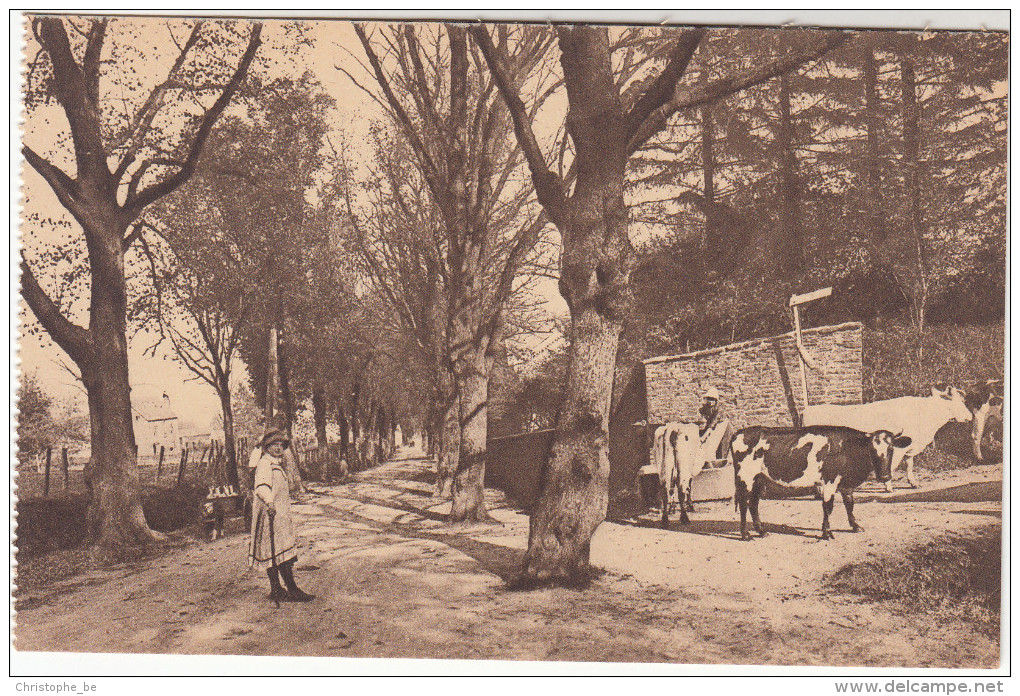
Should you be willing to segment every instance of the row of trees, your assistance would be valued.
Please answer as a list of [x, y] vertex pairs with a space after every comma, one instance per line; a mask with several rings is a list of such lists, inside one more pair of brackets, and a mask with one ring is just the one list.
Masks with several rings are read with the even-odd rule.
[[[100, 184], [121, 211], [114, 279], [119, 305], [108, 298], [96, 233], [85, 229], [93, 301], [89, 316], [119, 317], [114, 337], [126, 387], [126, 250], [138, 241], [141, 292], [129, 315], [164, 336], [184, 363], [218, 392], [233, 463], [231, 376], [239, 358], [248, 368], [255, 394], [291, 417], [310, 401], [319, 443], [325, 444], [329, 419], [337, 423], [347, 460], [373, 461], [396, 423], [422, 433], [437, 458], [437, 495], [453, 496], [451, 522], [486, 520], [483, 485], [493, 378], [505, 367], [508, 340], [535, 329], [527, 288], [558, 258], [555, 274], [570, 311], [568, 355], [548, 373], [562, 376], [555, 440], [533, 517], [523, 576], [530, 581], [575, 581], [586, 577], [590, 539], [607, 512], [608, 419], [619, 347], [638, 352], [700, 336], [697, 314], [705, 299], [747, 307], [797, 280], [813, 281], [818, 253], [830, 250], [850, 268], [854, 241], [868, 238], [877, 258], [904, 277], [901, 253], [878, 253], [905, 238], [919, 242], [917, 258], [929, 268], [924, 244], [943, 233], [925, 224], [934, 210], [882, 217], [914, 227], [878, 230], [878, 211], [911, 199], [936, 179], [993, 212], [989, 175], [999, 164], [987, 124], [971, 129], [973, 113], [1001, 107], [985, 98], [998, 73], [985, 69], [996, 47], [991, 40], [966, 78], [945, 78], [938, 88], [917, 87], [937, 72], [938, 35], [902, 54], [906, 34], [882, 43], [844, 32], [724, 30], [571, 26], [356, 25], [360, 53], [340, 69], [386, 116], [371, 130], [371, 161], [351, 161], [349, 144], [329, 132], [331, 103], [311, 75], [281, 77], [251, 66], [259, 41], [258, 27], [193, 23], [166, 81], [149, 92], [133, 120], [105, 130], [97, 145], [115, 162], [117, 129], [146, 130], [116, 186], [108, 169], [90, 175], [88, 152], [75, 149], [76, 176], [28, 159], [55, 188], [66, 178], [79, 198]], [[102, 47], [106, 23], [33, 20], [43, 68], [35, 91], [62, 106], [74, 135], [80, 108], [119, 123], [110, 92], [98, 93], [99, 76], [130, 65]], [[125, 447], [95, 447], [92, 479], [117, 489], [117, 505], [94, 493], [92, 507], [110, 522], [93, 529], [99, 547], [147, 538], [136, 515], [110, 511], [137, 498], [137, 481], [119, 474], [133, 466], [129, 429], [111, 425], [97, 386], [89, 392], [94, 437], [115, 432]], [[75, 357], [74, 329], [23, 264], [27, 300], [44, 327], [85, 372], [105, 363]], [[64, 34], [69, 59], [98, 86], [82, 105], [45, 68]], [[672, 230], [670, 241], [637, 253], [633, 220]], [[936, 111], [960, 133], [955, 151], [929, 120]], [[188, 107], [177, 119], [157, 117], [174, 89]], [[888, 115], [913, 74], [915, 103], [900, 97], [902, 126]], [[549, 399], [540, 379], [520, 387], [535, 400]], [[86, 218], [67, 195], [60, 199], [84, 229]], [[919, 166], [938, 148], [950, 164]], [[106, 397], [123, 408], [130, 397], [123, 389]], [[822, 223], [842, 220], [838, 240]], [[987, 120], [995, 134], [1002, 114], [992, 111]]]

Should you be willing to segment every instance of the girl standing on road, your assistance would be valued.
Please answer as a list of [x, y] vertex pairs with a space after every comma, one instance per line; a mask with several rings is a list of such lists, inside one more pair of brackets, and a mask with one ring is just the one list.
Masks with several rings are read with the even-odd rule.
[[[283, 430], [271, 428], [262, 439], [259, 446], [263, 452], [256, 465], [253, 494], [252, 528], [248, 557], [248, 567], [265, 568], [271, 585], [270, 599], [276, 601], [308, 602], [315, 597], [299, 589], [293, 577], [293, 568], [297, 558], [295, 537], [290, 507], [290, 482], [282, 463], [284, 451], [290, 444], [288, 437]], [[281, 577], [286, 585], [286, 590], [280, 585]]]

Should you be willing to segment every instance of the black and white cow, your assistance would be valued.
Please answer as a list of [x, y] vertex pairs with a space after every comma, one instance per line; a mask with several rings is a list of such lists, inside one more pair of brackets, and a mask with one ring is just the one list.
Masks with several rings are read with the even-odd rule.
[[990, 419], [998, 420], [1001, 424], [1003, 417], [1004, 395], [1004, 380], [989, 380], [968, 386], [964, 402], [973, 414], [972, 437], [974, 458], [983, 462], [983, 456], [981, 447], [987, 425]]
[[730, 452], [735, 472], [735, 501], [741, 513], [741, 536], [743, 540], [751, 540], [747, 528], [747, 510], [751, 512], [754, 527], [759, 536], [765, 536], [758, 513], [758, 504], [767, 481], [788, 487], [821, 486], [823, 508], [822, 540], [833, 539], [829, 521], [836, 491], [841, 493], [852, 532], [862, 531], [853, 514], [853, 491], [873, 473], [880, 482], [890, 480], [893, 449], [910, 446], [910, 438], [897, 436], [884, 429], [868, 434], [850, 428], [834, 426], [813, 426], [801, 428], [781, 428], [751, 427], [738, 431], [732, 443]]

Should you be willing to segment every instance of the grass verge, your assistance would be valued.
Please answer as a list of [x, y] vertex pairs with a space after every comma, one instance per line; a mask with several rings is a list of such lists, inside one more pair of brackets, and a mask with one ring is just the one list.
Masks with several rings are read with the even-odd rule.
[[[19, 500], [17, 504], [18, 517], [17, 540], [17, 583], [19, 592], [72, 577], [86, 571], [90, 564], [88, 550], [84, 547], [85, 519], [87, 500], [83, 494], [65, 494], [60, 497]], [[182, 486], [173, 488], [145, 486], [142, 493], [142, 506], [148, 524], [153, 530], [166, 533], [193, 527], [197, 535], [202, 517], [202, 502], [206, 494], [206, 487], [187, 483]], [[149, 553], [159, 553], [158, 548], [139, 552], [139, 559]]]
[[1001, 615], [1001, 525], [987, 525], [963, 534], [948, 533], [932, 541], [910, 549], [907, 553], [845, 566], [827, 578], [827, 585], [837, 591], [861, 597], [869, 601], [888, 602], [900, 613], [929, 615], [941, 622], [965, 621], [989, 636], [995, 637], [999, 635]]

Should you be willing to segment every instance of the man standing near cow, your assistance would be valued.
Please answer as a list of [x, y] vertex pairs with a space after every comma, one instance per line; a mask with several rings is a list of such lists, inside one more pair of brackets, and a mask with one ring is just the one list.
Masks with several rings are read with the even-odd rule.
[[711, 387], [704, 392], [699, 412], [705, 422], [699, 429], [703, 455], [705, 462], [714, 462], [726, 458], [734, 436], [734, 432], [731, 424], [720, 404], [720, 394], [717, 388]]

